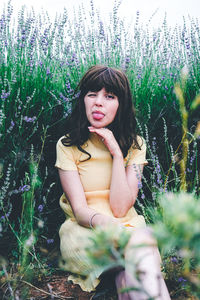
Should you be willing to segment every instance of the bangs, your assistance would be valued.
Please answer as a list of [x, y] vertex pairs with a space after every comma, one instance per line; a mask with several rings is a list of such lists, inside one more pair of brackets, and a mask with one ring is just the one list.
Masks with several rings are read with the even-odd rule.
[[105, 67], [105, 68], [99, 70], [99, 72], [98, 73], [96, 69], [94, 73], [92, 71], [85, 79], [82, 86], [81, 85], [81, 90], [84, 97], [86, 95], [88, 91], [97, 92], [101, 90], [103, 88], [105, 88], [106, 92], [111, 93], [117, 96], [117, 97], [121, 97], [123, 93], [124, 88], [119, 75], [110, 68]]

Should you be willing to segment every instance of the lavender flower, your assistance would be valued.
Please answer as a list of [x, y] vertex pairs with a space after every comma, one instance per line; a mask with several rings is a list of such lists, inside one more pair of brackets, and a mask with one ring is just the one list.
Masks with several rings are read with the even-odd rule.
[[142, 182], [140, 181], [138, 181], [138, 189], [141, 189], [142, 187]]
[[51, 74], [50, 69], [51, 68], [47, 67], [46, 72], [47, 75], [50, 75]]
[[10, 95], [10, 92], [7, 92], [7, 93], [3, 91], [2, 90], [1, 98], [2, 100], [6, 100]]
[[28, 123], [32, 123], [36, 120], [36, 116], [32, 117], [33, 118], [26, 116], [24, 117], [24, 121], [26, 121]]
[[188, 173], [192, 173], [192, 170], [188, 168], [187, 167], [187, 171]]
[[69, 102], [70, 100], [70, 99], [66, 97], [61, 93], [59, 95], [61, 99], [65, 102]]
[[6, 215], [1, 216], [1, 219], [4, 220], [7, 218], [5, 217], [9, 217], [9, 213], [4, 214]]
[[138, 25], [139, 21], [139, 14], [140, 14], [138, 10], [136, 13], [136, 27]]
[[125, 60], [125, 63], [128, 64], [129, 64], [130, 60], [130, 57], [128, 55]]
[[47, 239], [47, 244], [50, 244], [54, 243], [54, 239]]
[[8, 129], [8, 133], [10, 133], [13, 128], [15, 124], [13, 120], [11, 120], [11, 123]]
[[100, 31], [99, 29], [100, 33], [100, 34], [103, 38], [105, 34], [104, 31], [103, 23], [101, 20], [99, 23], [100, 27]]
[[6, 26], [5, 20], [5, 16], [3, 15], [2, 14], [2, 19], [0, 19], [0, 29], [4, 29]]
[[190, 45], [189, 40], [188, 38], [185, 38], [186, 46], [187, 49], [190, 49]]
[[71, 97], [74, 93], [74, 90], [72, 89], [71, 84], [69, 80], [68, 79], [65, 85], [67, 90], [67, 92]]
[[38, 207], [38, 211], [41, 212], [43, 211], [43, 205], [39, 205]]
[[178, 282], [186, 282], [187, 280], [182, 277], [180, 277], [179, 279], [178, 277]]
[[175, 257], [171, 257], [171, 262], [178, 263], [178, 259]]
[[20, 187], [19, 186], [19, 191], [23, 193], [23, 192], [28, 191], [30, 190], [30, 186], [29, 185], [25, 185]]
[[182, 286], [185, 286], [185, 283], [188, 281], [182, 277], [179, 277], [178, 280], [179, 284], [180, 282]]

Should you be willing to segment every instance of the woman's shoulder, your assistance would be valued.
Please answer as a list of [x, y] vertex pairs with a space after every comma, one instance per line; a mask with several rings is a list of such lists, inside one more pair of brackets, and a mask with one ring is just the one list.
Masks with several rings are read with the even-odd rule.
[[[66, 135], [61, 137], [60, 137], [56, 145], [57, 153], [62, 153], [69, 156], [73, 156], [74, 160], [77, 161], [82, 160], [82, 158], [86, 156], [85, 160], [89, 156], [87, 155], [80, 150], [76, 145], [70, 145], [70, 140], [67, 138], [70, 136]], [[88, 145], [86, 141], [81, 147], [83, 149], [87, 148], [88, 150]]]
[[142, 147], [146, 147], [146, 142], [144, 138], [142, 136], [138, 135], [137, 135], [135, 139], [133, 140], [132, 144], [129, 149], [129, 151], [138, 150], [140, 150], [144, 148]]
[[[137, 163], [142, 163], [147, 164], [146, 157], [146, 143], [144, 138], [138, 135], [136, 136], [137, 144], [134, 140], [131, 146], [128, 151], [128, 153], [125, 159], [125, 162], [126, 166], [130, 164]], [[139, 145], [139, 149], [138, 147]]]
[[63, 138], [67, 137], [66, 136], [62, 136], [58, 139], [57, 144], [62, 144], [62, 142], [61, 142]]
[[[146, 143], [145, 139], [141, 136], [137, 135], [136, 138], [138, 144], [140, 148], [144, 147], [145, 146], [146, 148]], [[135, 142], [133, 142], [132, 147], [137, 148], [135, 146]]]
[[66, 138], [66, 136], [61, 136], [58, 140], [56, 145], [58, 146], [56, 147], [65, 147], [62, 141], [64, 141], [62, 140]]
[[73, 147], [73, 145], [71, 146], [72, 145], [68, 146], [67, 143], [68, 145], [70, 141], [68, 133], [67, 135], [64, 135], [59, 138], [57, 142], [57, 144], [62, 145], [66, 147], [66, 146], [69, 147]]
[[57, 149], [61, 149], [65, 152], [76, 152], [78, 150], [76, 146], [72, 145], [67, 145], [68, 143], [68, 137], [66, 134], [65, 136], [61, 136], [58, 140], [56, 145]]

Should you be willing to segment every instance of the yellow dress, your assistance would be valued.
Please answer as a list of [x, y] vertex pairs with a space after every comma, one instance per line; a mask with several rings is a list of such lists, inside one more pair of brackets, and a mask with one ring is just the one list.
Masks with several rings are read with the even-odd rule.
[[[114, 217], [109, 204], [109, 190], [111, 181], [112, 165], [112, 158], [110, 152], [96, 134], [91, 133], [89, 140], [81, 147], [91, 154], [91, 158], [85, 161], [89, 156], [82, 152], [75, 146], [67, 147], [63, 145], [60, 138], [57, 144], [57, 158], [55, 166], [63, 170], [77, 170], [80, 176], [80, 179], [84, 189], [87, 202], [89, 207], [102, 214]], [[60, 247], [62, 258], [62, 267], [67, 270], [73, 273], [68, 279], [73, 281], [73, 283], [79, 284], [84, 291], [93, 291], [99, 282], [98, 278], [101, 274], [96, 273], [96, 279], [82, 276], [89, 267], [85, 253], [85, 248], [89, 246], [90, 240], [89, 238], [94, 232], [89, 228], [81, 226], [77, 223], [72, 211], [71, 207], [64, 193], [60, 199], [60, 205], [66, 216], [66, 221], [62, 224], [59, 232], [60, 238]], [[134, 164], [147, 164], [146, 157], [146, 146], [144, 140], [138, 136], [138, 141], [141, 146], [141, 150], [130, 148], [128, 152], [127, 156], [124, 160], [125, 167]], [[143, 216], [137, 214], [133, 206], [124, 217], [117, 219], [123, 224], [129, 224], [135, 227], [145, 227], [145, 221]]]

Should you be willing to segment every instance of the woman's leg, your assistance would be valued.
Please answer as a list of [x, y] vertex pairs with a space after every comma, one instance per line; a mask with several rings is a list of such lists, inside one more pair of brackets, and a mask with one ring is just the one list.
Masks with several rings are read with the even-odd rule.
[[[125, 255], [126, 262], [126, 266], [125, 270], [120, 272], [116, 277], [116, 285], [119, 292], [119, 300], [146, 300], [152, 298], [156, 300], [169, 300], [170, 298], [168, 291], [166, 286], [161, 272], [160, 265], [161, 261], [159, 252], [157, 248], [155, 239], [153, 237], [150, 229], [148, 228], [134, 230], [129, 242]], [[132, 287], [136, 289], [126, 293], [120, 293], [120, 289]]]

